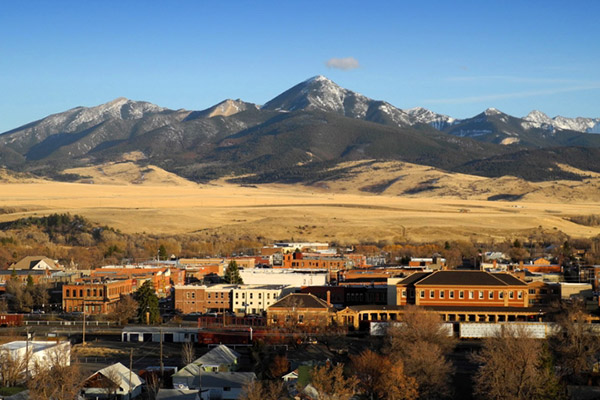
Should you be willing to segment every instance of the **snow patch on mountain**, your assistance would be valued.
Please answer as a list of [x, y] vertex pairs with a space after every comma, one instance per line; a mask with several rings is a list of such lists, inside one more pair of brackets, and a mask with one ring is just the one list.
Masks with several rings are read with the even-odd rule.
[[564, 130], [570, 130], [587, 133], [600, 133], [600, 118], [585, 118], [581, 117], [573, 118], [558, 116], [551, 118], [542, 112], [535, 109], [522, 119], [525, 121], [522, 126], [528, 128], [539, 128], [553, 131], [557, 129]]
[[413, 124], [418, 123], [428, 124], [435, 128], [435, 129], [442, 130], [449, 126], [453, 125], [460, 121], [456, 119], [442, 114], [438, 114], [422, 107], [415, 107], [413, 108], [404, 110], [408, 115], [412, 117]]

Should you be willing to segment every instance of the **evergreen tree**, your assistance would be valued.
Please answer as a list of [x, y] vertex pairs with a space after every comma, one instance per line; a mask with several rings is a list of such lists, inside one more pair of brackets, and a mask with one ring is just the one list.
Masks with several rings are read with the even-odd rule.
[[146, 323], [146, 313], [149, 313], [149, 321], [152, 325], [160, 322], [160, 316], [158, 299], [153, 285], [151, 281], [147, 280], [143, 284], [135, 293], [135, 299], [138, 304], [138, 318], [141, 323]]
[[235, 284], [243, 284], [243, 281], [239, 273], [239, 270], [236, 261], [232, 260], [229, 264], [226, 271], [224, 276], [223, 279], [226, 283]]
[[162, 244], [161, 244], [158, 251], [159, 259], [160, 260], [166, 260], [168, 255], [167, 252], [166, 247]]

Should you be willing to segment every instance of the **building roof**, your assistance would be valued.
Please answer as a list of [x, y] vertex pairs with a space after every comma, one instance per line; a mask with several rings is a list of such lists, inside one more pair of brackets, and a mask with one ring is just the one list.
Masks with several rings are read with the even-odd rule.
[[407, 285], [413, 284], [417, 282], [431, 274], [433, 272], [417, 272], [410, 275], [406, 278], [399, 282], [398, 284]]
[[234, 364], [239, 358], [241, 355], [228, 347], [224, 345], [219, 345], [208, 352], [193, 362], [194, 364], [199, 365], [217, 366]]
[[[540, 312], [540, 307], [509, 307], [497, 306], [499, 307], [488, 306], [480, 307], [467, 305], [469, 306], [418, 306], [422, 309], [441, 312], [470, 312], [474, 313], [479, 312], [483, 313], [490, 312], [506, 312], [517, 313], [536, 314]], [[413, 306], [381, 305], [357, 305], [353, 306], [349, 306], [345, 309], [356, 312], [374, 311], [372, 312], [383, 311], [400, 311], [404, 310], [408, 307], [415, 307]]]
[[269, 309], [274, 308], [314, 308], [329, 309], [332, 307], [326, 302], [311, 294], [305, 293], [291, 293], [286, 296], [280, 300], [270, 306]]
[[129, 370], [129, 369], [119, 362], [113, 364], [98, 371], [87, 379], [90, 379], [93, 375], [99, 374], [103, 375], [105, 378], [109, 378], [113, 370], [120, 378], [120, 382], [114, 382], [119, 384], [121, 390], [128, 390], [129, 386], [129, 379], [131, 375], [131, 387], [132, 389], [142, 385], [142, 381], [140, 377], [134, 372]]
[[252, 372], [202, 372], [200, 376], [200, 381], [201, 387], [206, 389], [211, 388], [220, 388], [224, 387], [241, 388], [252, 381], [256, 380], [256, 375]]
[[160, 388], [158, 392], [156, 400], [195, 400], [199, 398], [199, 390], [171, 389], [164, 389]]
[[[507, 274], [494, 274], [484, 271], [457, 270], [451, 271], [436, 271], [419, 280], [415, 278], [414, 285], [422, 285], [475, 286], [493, 286], [526, 285], [524, 282]], [[400, 284], [404, 283], [403, 280]]]
[[521, 286], [525, 286], [528, 284], [527, 283], [521, 280], [510, 274], [506, 273], [493, 273], [492, 275], [506, 283], [507, 285], [516, 286], [514, 285]]
[[54, 270], [63, 269], [58, 262], [47, 257], [43, 256], [27, 256], [17, 262], [11, 265], [10, 269], [21, 270], [30, 270], [37, 266], [39, 263], [43, 262], [48, 265], [49, 269]]

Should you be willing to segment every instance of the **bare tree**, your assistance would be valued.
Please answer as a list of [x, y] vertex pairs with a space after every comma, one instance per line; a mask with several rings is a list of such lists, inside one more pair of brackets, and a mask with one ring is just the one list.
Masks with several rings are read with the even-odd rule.
[[109, 318], [114, 321], [116, 321], [119, 325], [123, 325], [127, 323], [131, 319], [135, 318], [138, 312], [138, 304], [131, 295], [126, 295], [121, 297], [120, 301], [116, 305], [112, 312], [109, 314]]
[[182, 347], [181, 354], [183, 364], [186, 365], [190, 364], [196, 359], [195, 354], [194, 342], [185, 342]]
[[348, 400], [355, 395], [358, 383], [358, 379], [355, 377], [344, 377], [343, 370], [343, 364], [339, 364], [332, 367], [327, 366], [315, 367], [311, 375], [311, 384], [317, 392], [320, 400]]
[[104, 378], [102, 381], [102, 390], [108, 399], [115, 398], [118, 391], [122, 383], [122, 379], [117, 369], [113, 365], [103, 372]]
[[393, 325], [389, 328], [388, 333], [389, 350], [393, 354], [399, 354], [406, 348], [407, 344], [415, 343], [421, 341], [437, 345], [442, 352], [446, 354], [452, 350], [456, 343], [452, 336], [448, 335], [441, 318], [437, 313], [428, 311], [418, 306], [407, 306], [402, 317], [402, 323]]
[[562, 375], [565, 380], [574, 383], [583, 383], [585, 380], [585, 374], [590, 372], [600, 350], [600, 341], [592, 331], [593, 326], [587, 322], [586, 317], [587, 316], [581, 304], [576, 303], [565, 306], [557, 318], [557, 330], [555, 335], [551, 337], [550, 342]]
[[504, 400], [560, 398], [562, 393], [558, 384], [558, 380], [554, 375], [552, 366], [545, 363], [542, 343], [538, 340], [530, 338], [525, 331], [521, 330], [506, 330], [497, 336], [485, 340], [482, 350], [477, 354], [473, 355], [473, 360], [481, 364], [475, 379], [475, 392], [480, 398]]
[[451, 379], [453, 372], [452, 364], [446, 359], [446, 355], [455, 347], [455, 341], [444, 328], [443, 322], [437, 313], [429, 312], [417, 306], [406, 307], [402, 322], [391, 327], [388, 331], [388, 343], [387, 350], [393, 360], [403, 362], [405, 374], [416, 379], [418, 386], [419, 398], [426, 399], [447, 397], [451, 395]]
[[418, 396], [417, 384], [415, 379], [405, 375], [403, 362], [399, 360], [394, 362], [388, 357], [380, 355], [370, 350], [366, 350], [359, 355], [351, 357], [354, 373], [359, 382], [358, 386], [364, 395], [371, 399], [378, 399], [401, 400], [416, 399]]
[[278, 381], [252, 381], [245, 386], [238, 400], [279, 400], [285, 397], [285, 390], [282, 382]]
[[273, 359], [269, 366], [269, 372], [270, 376], [274, 379], [278, 379], [282, 376], [288, 372], [290, 364], [288, 358], [284, 355], [276, 355]]
[[149, 373], [146, 377], [146, 381], [145, 381], [147, 393], [148, 393], [148, 398], [151, 400], [155, 400], [157, 396], [158, 392], [160, 388], [160, 381], [159, 377], [157, 373]]
[[439, 346], [434, 343], [430, 343], [423, 341], [418, 341], [413, 343], [407, 343], [406, 348], [402, 353], [402, 360], [404, 364], [404, 372], [409, 376], [414, 378], [419, 386], [419, 399], [434, 399], [450, 397], [452, 393], [451, 386], [451, 379], [453, 372], [452, 364], [447, 360]]
[[69, 364], [70, 354], [63, 348], [57, 348], [51, 351], [47, 359], [40, 363], [35, 363], [32, 375], [28, 382], [29, 396], [30, 400], [45, 400], [49, 399], [58, 400], [72, 400], [76, 398], [82, 387], [84, 379], [78, 364]]
[[15, 386], [24, 379], [24, 375], [26, 368], [27, 361], [29, 358], [27, 355], [23, 356], [15, 356], [7, 349], [2, 349], [0, 352], [0, 379], [3, 387], [10, 387]]
[[415, 379], [405, 374], [403, 362], [397, 361], [395, 362], [390, 362], [390, 367], [382, 377], [380, 386], [378, 389], [378, 393], [380, 398], [388, 400], [414, 400], [419, 398], [418, 383]]

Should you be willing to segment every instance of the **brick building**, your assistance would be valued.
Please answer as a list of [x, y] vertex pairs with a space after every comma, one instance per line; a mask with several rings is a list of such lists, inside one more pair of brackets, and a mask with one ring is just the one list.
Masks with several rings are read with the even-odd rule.
[[107, 279], [110, 280], [131, 280], [134, 292], [147, 280], [151, 281], [158, 297], [165, 297], [169, 295], [171, 290], [171, 269], [166, 267], [125, 266], [125, 267], [108, 266], [100, 268], [91, 271], [91, 278], [99, 280]]
[[176, 285], [174, 288], [174, 308], [185, 314], [195, 313], [218, 312], [231, 311], [231, 291], [238, 285], [222, 284], [220, 285], [207, 286], [203, 285]]
[[131, 295], [133, 292], [133, 281], [129, 279], [127, 280], [103, 281], [97, 281], [79, 282], [71, 284], [65, 284], [62, 288], [62, 303], [63, 311], [68, 312], [84, 312], [90, 314], [103, 314], [111, 312], [116, 304], [125, 295]]
[[483, 271], [437, 271], [431, 272], [416, 273], [399, 282], [397, 286], [397, 305], [403, 305], [412, 304], [424, 306], [457, 306], [480, 307], [529, 307], [529, 301], [528, 287], [526, 283], [507, 273], [491, 273]]

